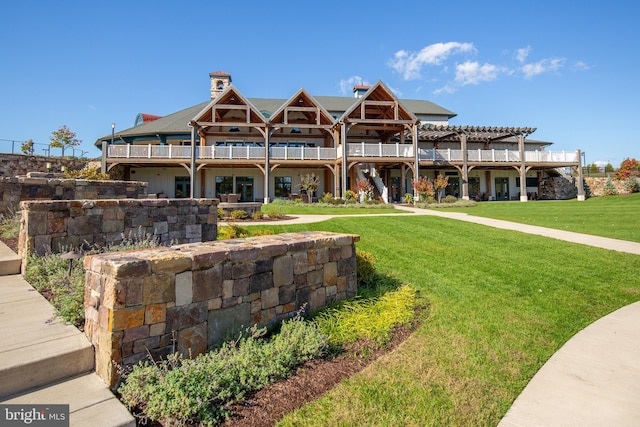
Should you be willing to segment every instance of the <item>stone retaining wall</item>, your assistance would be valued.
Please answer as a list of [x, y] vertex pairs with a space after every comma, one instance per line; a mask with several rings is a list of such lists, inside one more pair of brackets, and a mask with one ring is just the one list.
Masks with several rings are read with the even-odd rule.
[[119, 243], [130, 236], [153, 236], [162, 244], [199, 242], [217, 240], [217, 199], [106, 199], [102, 200], [41, 201], [21, 202], [22, 221], [19, 239], [19, 253], [25, 261], [29, 253], [41, 255], [51, 252], [56, 253], [75, 249], [88, 243], [102, 246]]
[[146, 198], [148, 183], [135, 181], [111, 181], [64, 179], [62, 174], [55, 174], [31, 173], [27, 176], [11, 177], [0, 177], [0, 213], [4, 213], [16, 208], [21, 201], [40, 200], [79, 200], [139, 198]]
[[253, 325], [273, 327], [281, 320], [292, 317], [303, 307], [309, 312], [334, 301], [354, 296], [357, 292], [355, 243], [359, 236], [324, 232], [307, 232], [264, 236], [129, 252], [96, 255], [85, 258], [84, 265], [87, 272], [85, 290], [85, 332], [95, 347], [96, 371], [111, 387], [118, 381], [116, 365], [130, 365], [152, 356], [156, 360], [176, 351], [186, 357], [198, 355], [228, 337], [231, 332]]
[[591, 192], [591, 196], [604, 196], [604, 188], [607, 181], [610, 180], [615, 187], [619, 194], [631, 194], [625, 188], [625, 181], [616, 180], [612, 178], [602, 177], [585, 177], [585, 181], [589, 187]]
[[10, 177], [22, 175], [32, 172], [61, 172], [63, 167], [74, 170], [81, 169], [87, 164], [87, 160], [61, 158], [57, 157], [32, 155], [0, 153], [0, 177]]

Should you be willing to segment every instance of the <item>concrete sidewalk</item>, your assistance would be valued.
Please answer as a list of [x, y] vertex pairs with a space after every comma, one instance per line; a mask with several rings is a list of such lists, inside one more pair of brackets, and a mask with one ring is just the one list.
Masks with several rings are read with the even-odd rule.
[[565, 427], [570, 426], [591, 427], [602, 426], [631, 427], [640, 425], [640, 301], [622, 308], [598, 320], [574, 336], [544, 364], [521, 393], [500, 423], [498, 427]]

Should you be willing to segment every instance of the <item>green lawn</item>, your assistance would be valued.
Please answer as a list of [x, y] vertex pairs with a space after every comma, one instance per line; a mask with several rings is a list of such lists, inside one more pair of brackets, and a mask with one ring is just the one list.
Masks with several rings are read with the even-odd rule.
[[640, 226], [638, 226], [640, 218], [640, 192], [632, 195], [624, 196], [594, 197], [582, 202], [576, 200], [564, 201], [531, 201], [526, 203], [518, 202], [483, 202], [474, 207], [459, 209], [451, 209], [451, 211], [465, 212], [471, 215], [494, 218], [535, 225], [601, 236], [640, 242]]
[[380, 204], [368, 205], [362, 205], [358, 204], [350, 205], [341, 205], [335, 206], [327, 205], [296, 203], [275, 203], [262, 206], [262, 212], [266, 214], [274, 212], [284, 215], [347, 215], [404, 213], [405, 212], [395, 209], [391, 204], [385, 205]]
[[[374, 254], [378, 259], [378, 270], [416, 288], [430, 303], [428, 318], [404, 344], [363, 371], [342, 383], [320, 399], [287, 416], [279, 425], [394, 426], [465, 426], [496, 425], [526, 384], [549, 357], [573, 335], [602, 316], [640, 299], [640, 257], [442, 218], [429, 216], [403, 217], [382, 217], [336, 218], [317, 224], [263, 227], [277, 232], [315, 230], [354, 233], [361, 236], [358, 247]], [[584, 209], [571, 203], [557, 203], [570, 209]], [[602, 208], [598, 201], [582, 204]], [[535, 208], [544, 203], [521, 204]]]

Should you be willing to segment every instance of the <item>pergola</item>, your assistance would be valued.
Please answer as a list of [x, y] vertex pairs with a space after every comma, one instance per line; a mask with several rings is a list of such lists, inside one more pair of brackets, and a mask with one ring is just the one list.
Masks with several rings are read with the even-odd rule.
[[[520, 200], [527, 201], [526, 184], [526, 173], [532, 168], [532, 164], [526, 165], [525, 146], [525, 139], [537, 129], [530, 127], [499, 127], [477, 126], [434, 125], [426, 124], [418, 127], [417, 137], [418, 141], [429, 141], [434, 143], [436, 147], [439, 142], [454, 142], [459, 143], [462, 154], [462, 165], [454, 165], [460, 172], [462, 176], [462, 199], [469, 199], [468, 173], [474, 166], [469, 166], [467, 142], [481, 142], [487, 145], [493, 142], [501, 141], [511, 138], [515, 138], [519, 148], [519, 164], [512, 166], [519, 172], [521, 185]], [[579, 164], [577, 168], [578, 176], [577, 184], [579, 197], [584, 197], [584, 190], [582, 180], [582, 168]], [[415, 157], [416, 176], [419, 176], [419, 165], [418, 150], [416, 150]], [[412, 137], [411, 132], [406, 132], [404, 136], [408, 139]]]

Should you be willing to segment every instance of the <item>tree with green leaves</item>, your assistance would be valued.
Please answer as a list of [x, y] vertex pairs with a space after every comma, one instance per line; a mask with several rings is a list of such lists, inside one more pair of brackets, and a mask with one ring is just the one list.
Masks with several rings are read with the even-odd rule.
[[82, 141], [76, 138], [76, 133], [71, 131], [65, 124], [57, 130], [53, 132], [50, 138], [50, 146], [54, 148], [61, 148], [62, 152], [61, 157], [64, 157], [65, 148], [78, 146]]
[[611, 163], [607, 163], [605, 167], [605, 173], [610, 173], [614, 172], [614, 168], [612, 164]]
[[23, 154], [29, 155], [33, 155], [34, 153], [34, 142], [32, 139], [28, 139], [30, 140], [24, 141], [21, 145], [21, 150]]

